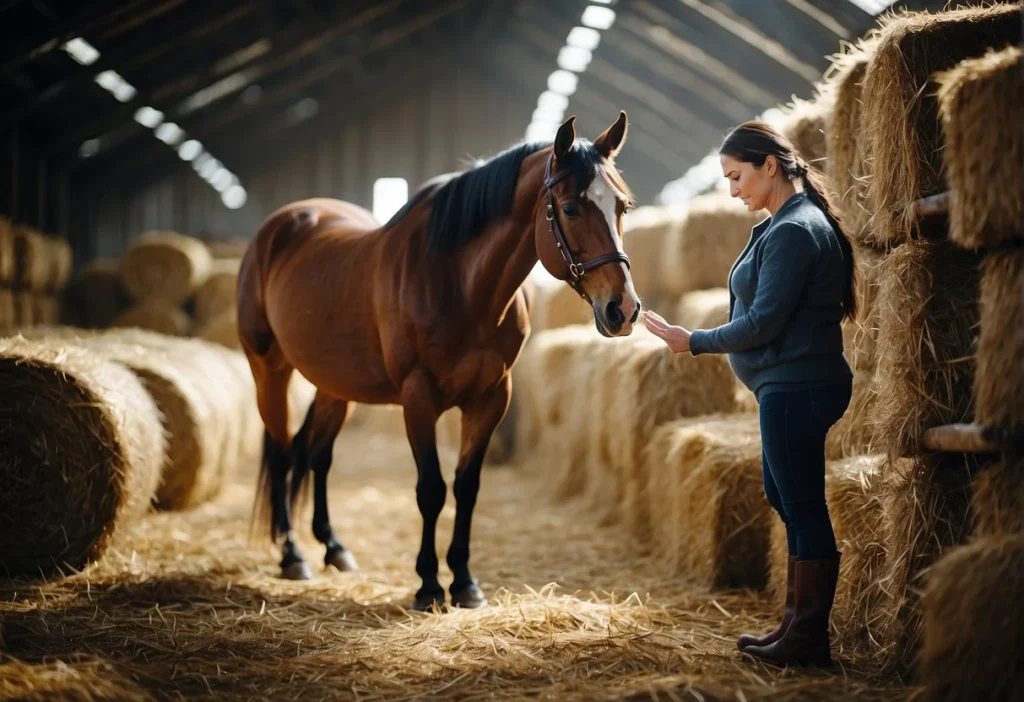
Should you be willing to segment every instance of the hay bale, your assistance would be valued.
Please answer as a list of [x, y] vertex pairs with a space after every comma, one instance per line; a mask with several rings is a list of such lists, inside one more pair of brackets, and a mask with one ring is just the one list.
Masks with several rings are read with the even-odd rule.
[[851, 366], [856, 371], [873, 371], [877, 365], [876, 348], [879, 329], [879, 306], [877, 302], [880, 280], [881, 254], [871, 249], [860, 249], [855, 252], [855, 260], [857, 271], [855, 295], [857, 299], [857, 314], [854, 320], [843, 322], [844, 351]]
[[32, 312], [32, 317], [34, 324], [41, 325], [52, 325], [57, 324], [60, 320], [60, 305], [59, 300], [55, 295], [43, 293], [31, 294]]
[[1024, 249], [988, 253], [983, 262], [980, 286], [980, 328], [977, 345], [977, 366], [974, 378], [973, 393], [976, 404], [975, 415], [978, 421], [989, 426], [1024, 429]]
[[14, 249], [14, 286], [23, 290], [38, 291], [46, 289], [48, 281], [50, 268], [50, 260], [46, 237], [33, 228], [25, 225], [13, 225], [12, 230]]
[[886, 461], [879, 467], [886, 484], [883, 498], [886, 562], [881, 581], [885, 595], [880, 616], [880, 640], [884, 642], [886, 673], [910, 675], [921, 640], [921, 578], [934, 563], [951, 549], [965, 542], [970, 530], [969, 486], [972, 472], [977, 468], [974, 460], [957, 454], [941, 454]]
[[111, 327], [134, 328], [150, 331], [169, 336], [187, 336], [191, 325], [191, 321], [186, 313], [181, 309], [163, 300], [153, 298], [137, 302], [119, 314], [112, 322]]
[[100, 558], [109, 546], [119, 543], [128, 524], [147, 509], [159, 482], [162, 459], [166, 444], [158, 408], [137, 378], [125, 368], [67, 343], [28, 340], [16, 337], [0, 340], [0, 386], [5, 400], [0, 415], [0, 521], [0, 569], [11, 575], [52, 575], [64, 568], [79, 569]]
[[734, 411], [740, 413], [759, 412], [759, 404], [753, 392], [752, 392], [736, 378], [735, 387], [735, 404]]
[[851, 401], [845, 413], [832, 427], [827, 434], [825, 448], [827, 459], [834, 460], [873, 453], [880, 449], [876, 436], [877, 428], [875, 410], [879, 392], [878, 376], [870, 371], [859, 371], [854, 373]]
[[0, 216], [0, 285], [8, 285], [12, 283], [15, 275], [15, 263], [13, 233], [11, 223], [8, 218]]
[[665, 302], [666, 294], [662, 287], [661, 267], [664, 247], [671, 232], [681, 227], [686, 217], [687, 208], [678, 206], [664, 207], [647, 206], [638, 208], [624, 216], [623, 246], [631, 261], [630, 269], [635, 288], [642, 301], [645, 308], [652, 309]]
[[978, 319], [978, 255], [941, 240], [913, 240], [886, 255], [880, 264], [878, 361], [879, 394], [876, 407], [880, 448], [895, 457], [916, 455], [920, 450], [922, 433], [929, 427], [941, 424], [972, 421], [973, 405], [971, 394], [974, 371], [974, 329]]
[[677, 298], [690, 291], [726, 286], [729, 271], [749, 240], [753, 226], [768, 216], [764, 211], [750, 213], [740, 201], [723, 192], [716, 191], [694, 197], [689, 202], [687, 214], [681, 225], [670, 231], [663, 251], [661, 273], [661, 287], [666, 295]]
[[554, 281], [537, 287], [536, 303], [530, 313], [531, 335], [542, 331], [577, 325], [594, 325], [594, 314], [592, 308], [570, 287], [564, 281]]
[[827, 151], [827, 122], [834, 106], [834, 94], [832, 90], [821, 89], [825, 86], [818, 86], [815, 96], [810, 100], [795, 98], [785, 106], [783, 121], [779, 130], [791, 141], [805, 161], [822, 172], [826, 169]]
[[644, 451], [652, 435], [660, 425], [685, 417], [732, 412], [735, 408], [735, 377], [725, 355], [706, 354], [694, 357], [688, 353], [673, 353], [667, 349], [663, 341], [649, 334], [634, 338], [628, 357], [616, 369], [618, 386], [613, 404], [606, 408], [607, 425], [613, 433], [610, 439], [613, 463], [624, 478], [623, 516], [626, 526], [641, 545], [648, 542], [651, 528], [647, 497], [648, 477]]
[[682, 420], [660, 426], [654, 433], [645, 453], [649, 483], [646, 495], [652, 520], [652, 545], [659, 560], [670, 572], [709, 588], [764, 587], [768, 571], [769, 509], [762, 484], [760, 428], [758, 414]]
[[100, 329], [109, 327], [119, 315], [131, 305], [131, 301], [121, 282], [120, 273], [120, 264], [118, 260], [99, 258], [89, 262], [84, 268], [65, 288], [62, 295], [62, 321], [85, 328]]
[[879, 42], [867, 69], [864, 84], [864, 123], [870, 135], [874, 172], [869, 184], [869, 195], [874, 211], [872, 236], [880, 245], [893, 246], [919, 235], [945, 236], [944, 228], [918, 232], [912, 207], [914, 200], [947, 190], [942, 152], [943, 146], [934, 74], [952, 68], [963, 59], [982, 56], [990, 48], [1000, 49], [1021, 42], [1022, 26], [1019, 3], [960, 9], [937, 13], [914, 13], [884, 16], [880, 21]]
[[36, 323], [34, 297], [32, 292], [24, 290], [14, 292], [12, 296], [14, 313], [13, 315], [15, 324], [22, 327], [30, 327]]
[[1024, 531], [1024, 453], [1017, 451], [1003, 454], [996, 460], [985, 466], [973, 480], [971, 500], [975, 534], [983, 537]]
[[244, 255], [251, 241], [243, 238], [234, 240], [206, 240], [204, 242], [214, 259], [241, 259]]
[[238, 331], [237, 311], [234, 307], [209, 319], [195, 330], [194, 336], [236, 350], [242, 349]]
[[1010, 241], [1024, 240], [1024, 187], [1002, 187], [998, 184], [1019, 184], [1024, 182], [1024, 79], [1024, 54], [1019, 47], [1013, 46], [999, 51], [990, 51], [980, 58], [965, 60], [953, 69], [936, 75], [939, 109], [945, 145], [942, 151], [943, 164], [952, 195], [949, 212], [950, 238], [963, 247], [995, 247]]
[[69, 243], [57, 237], [47, 237], [46, 244], [49, 250], [48, 257], [49, 269], [45, 288], [47, 292], [54, 293], [58, 292], [66, 286], [70, 278], [73, 265], [73, 253]]
[[0, 288], [0, 333], [6, 328], [16, 326], [15, 317], [15, 306], [13, 294], [10, 290], [4, 288]]
[[924, 601], [924, 640], [920, 660], [921, 694], [916, 698], [923, 702], [952, 702], [962, 700], [1024, 700], [1024, 607], [1024, 534], [1019, 532], [985, 539], [957, 549], [942, 558], [928, 575]]
[[[883, 621], [880, 615], [885, 599], [881, 581], [886, 561], [886, 551], [883, 507], [886, 493], [881, 471], [884, 455], [862, 455], [826, 463], [826, 499], [838, 549], [843, 555], [831, 619], [833, 642], [839, 655], [881, 653], [880, 639]], [[770, 580], [773, 596], [780, 605], [785, 601], [788, 551], [785, 526], [773, 512]]]
[[867, 133], [862, 122], [862, 86], [868, 64], [876, 48], [877, 38], [872, 31], [854, 43], [843, 45], [843, 50], [832, 57], [830, 66], [824, 74], [831, 87], [834, 96], [832, 111], [825, 123], [825, 133], [827, 144], [827, 158], [825, 162], [825, 172], [838, 196], [838, 203], [844, 216], [844, 231], [856, 245], [865, 246], [871, 237], [867, 235], [870, 210], [866, 204], [867, 180], [870, 174], [869, 148]]
[[211, 272], [213, 259], [206, 245], [196, 238], [166, 231], [155, 231], [145, 233], [135, 240], [124, 253], [121, 259], [121, 274], [124, 287], [135, 301], [158, 300], [178, 307], [187, 301], [207, 279]]
[[209, 276], [196, 292], [194, 297], [195, 307], [194, 318], [197, 325], [202, 325], [220, 315], [235, 310], [237, 301], [237, 282], [241, 259], [218, 259], [213, 262]]
[[674, 323], [692, 331], [698, 329], [709, 329], [726, 324], [729, 320], [730, 304], [730, 294], [727, 288], [718, 287], [704, 290], [695, 290], [685, 293], [680, 297], [674, 313]]

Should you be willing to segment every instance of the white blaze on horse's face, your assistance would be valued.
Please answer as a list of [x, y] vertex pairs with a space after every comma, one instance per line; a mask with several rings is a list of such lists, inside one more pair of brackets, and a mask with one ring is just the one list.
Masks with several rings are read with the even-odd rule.
[[[627, 196], [616, 188], [606, 177], [603, 169], [599, 169], [598, 173], [582, 196], [594, 203], [604, 216], [615, 250], [623, 251], [623, 242], [618, 229], [618, 204], [628, 202]], [[621, 305], [621, 309], [626, 319], [621, 334], [629, 334], [632, 327], [632, 318], [638, 304], [638, 298], [633, 287], [632, 281], [629, 277]]]

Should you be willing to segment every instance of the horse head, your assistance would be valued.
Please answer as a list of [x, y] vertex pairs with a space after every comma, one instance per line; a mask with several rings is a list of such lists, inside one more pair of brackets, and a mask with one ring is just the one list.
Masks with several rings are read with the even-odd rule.
[[628, 336], [641, 311], [641, 304], [633, 286], [627, 257], [622, 246], [622, 219], [632, 202], [632, 195], [613, 161], [625, 142], [629, 121], [625, 112], [620, 112], [618, 119], [592, 142], [577, 138], [574, 126], [575, 117], [569, 117], [559, 128], [547, 159], [544, 186], [539, 195], [535, 233], [538, 259], [547, 271], [556, 278], [567, 282], [592, 307], [597, 328], [605, 336]]

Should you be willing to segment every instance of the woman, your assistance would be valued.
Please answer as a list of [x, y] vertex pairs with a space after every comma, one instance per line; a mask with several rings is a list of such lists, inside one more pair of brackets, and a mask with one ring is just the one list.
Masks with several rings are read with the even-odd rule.
[[728, 135], [719, 150], [724, 176], [729, 179], [731, 195], [742, 200], [750, 211], [767, 210], [771, 216], [755, 226], [747, 245], [729, 273], [730, 322], [714, 329], [691, 331], [669, 324], [656, 313], [646, 312], [645, 325], [675, 352], [727, 353], [733, 371], [758, 399], [762, 445], [762, 473], [767, 499], [786, 525], [789, 553], [787, 595], [781, 623], [775, 630], [761, 637], [743, 635], [738, 642], [740, 650], [776, 665], [831, 663], [828, 627], [840, 560], [825, 499], [825, 437], [830, 427], [844, 414], [850, 402], [853, 375], [843, 353], [841, 321], [856, 314], [853, 250], [843, 231], [839, 215], [826, 196], [824, 176], [808, 166], [788, 140], [767, 123], [755, 121], [742, 124]]

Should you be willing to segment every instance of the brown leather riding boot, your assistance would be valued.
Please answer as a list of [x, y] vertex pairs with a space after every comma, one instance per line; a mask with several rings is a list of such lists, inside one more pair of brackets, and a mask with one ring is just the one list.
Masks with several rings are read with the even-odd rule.
[[837, 553], [834, 558], [815, 560], [798, 560], [795, 566], [795, 601], [793, 617], [788, 628], [778, 640], [765, 646], [748, 646], [743, 651], [775, 666], [804, 665], [828, 666], [832, 663], [829, 636], [829, 620], [836, 588], [841, 554]]
[[788, 560], [787, 573], [786, 598], [781, 621], [776, 629], [760, 637], [747, 634], [741, 635], [737, 641], [737, 646], [741, 651], [750, 646], [765, 646], [779, 639], [787, 629], [793, 617], [794, 611], [795, 589], [794, 567], [797, 558], [790, 556]]

